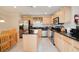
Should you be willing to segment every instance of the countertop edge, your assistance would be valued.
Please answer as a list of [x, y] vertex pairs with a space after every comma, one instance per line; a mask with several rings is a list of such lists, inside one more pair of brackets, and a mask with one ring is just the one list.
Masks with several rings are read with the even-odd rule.
[[79, 41], [79, 39], [76, 38], [71, 36], [71, 35], [66, 34], [68, 33], [59, 32], [53, 29], [54, 30], [50, 30], [56, 32], [69, 38], [73, 39], [77, 41]]

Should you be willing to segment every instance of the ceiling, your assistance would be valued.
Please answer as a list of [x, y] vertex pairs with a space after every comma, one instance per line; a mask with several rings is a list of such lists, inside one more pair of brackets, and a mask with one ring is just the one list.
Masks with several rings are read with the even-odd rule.
[[9, 13], [19, 13], [21, 15], [34, 15], [32, 16], [36, 15], [34, 16], [39, 15], [51, 15], [55, 12], [59, 10], [61, 7], [62, 6], [50, 6], [52, 7], [44, 6], [35, 6], [37, 7], [29, 6], [0, 6], [0, 10], [1, 9]]

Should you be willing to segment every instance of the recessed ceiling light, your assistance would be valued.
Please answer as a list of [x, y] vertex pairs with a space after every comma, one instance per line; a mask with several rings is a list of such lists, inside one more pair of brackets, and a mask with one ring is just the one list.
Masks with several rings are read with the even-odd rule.
[[5, 20], [0, 20], [0, 22], [5, 22]]
[[2, 23], [6, 21], [1, 17], [0, 18], [0, 22], [2, 22]]

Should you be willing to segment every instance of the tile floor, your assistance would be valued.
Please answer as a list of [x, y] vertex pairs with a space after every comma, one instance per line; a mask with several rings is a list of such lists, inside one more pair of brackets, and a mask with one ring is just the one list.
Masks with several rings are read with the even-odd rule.
[[[57, 52], [58, 51], [55, 47], [54, 45], [53, 47], [53, 45], [48, 38], [42, 38], [40, 42], [39, 41], [38, 52]], [[17, 42], [17, 46], [16, 44], [12, 49], [11, 48], [9, 52], [24, 52], [23, 49], [23, 43], [22, 45], [23, 42], [21, 38], [18, 43]]]

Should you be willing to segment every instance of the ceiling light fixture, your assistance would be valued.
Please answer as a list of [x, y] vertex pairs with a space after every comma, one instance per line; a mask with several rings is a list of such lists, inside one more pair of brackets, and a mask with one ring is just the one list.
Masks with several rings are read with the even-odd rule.
[[4, 23], [5, 21], [1, 16], [0, 18], [0, 22]]
[[6, 22], [4, 20], [0, 20], [0, 22]]

